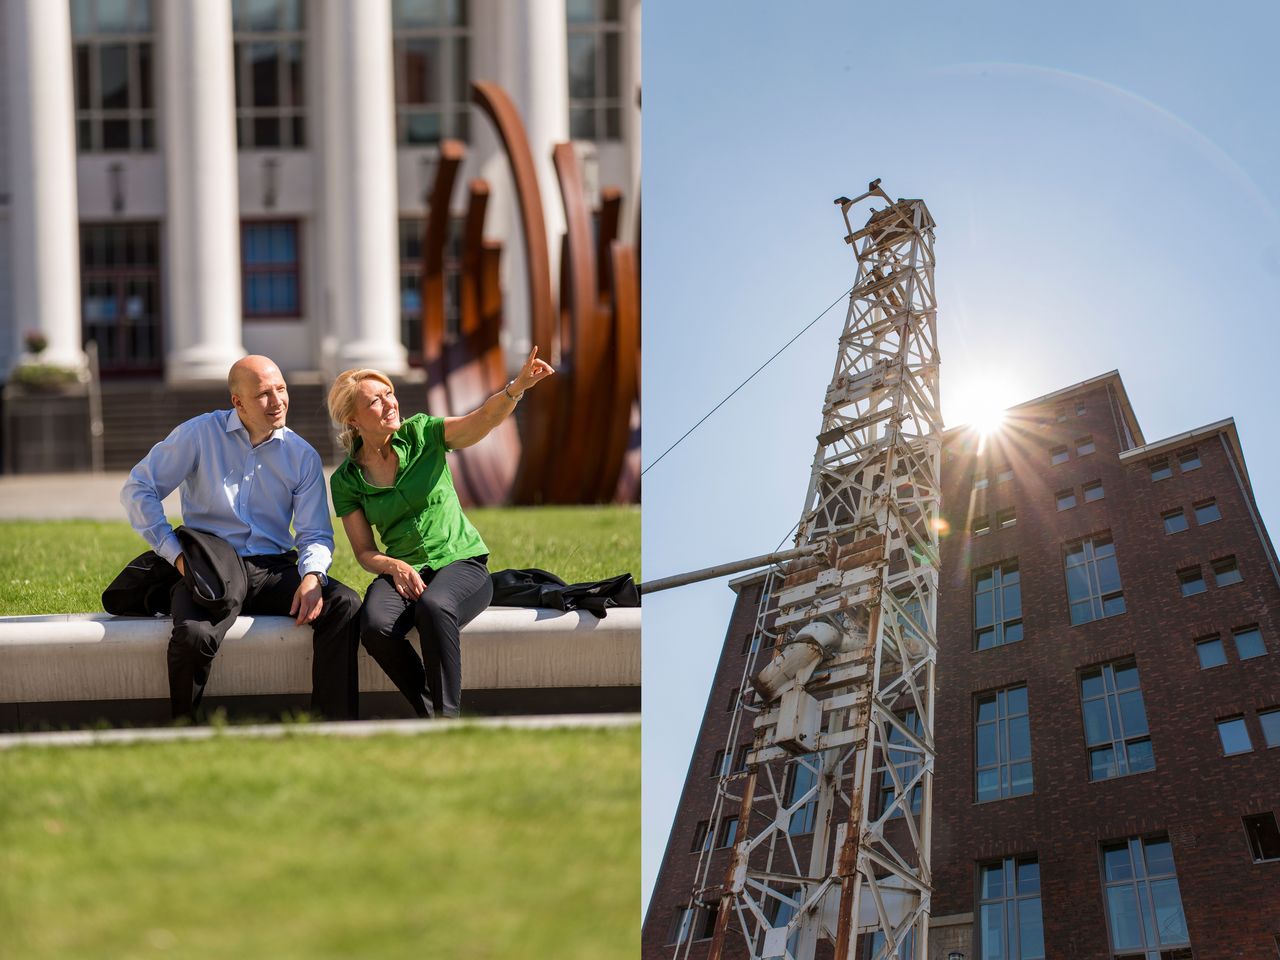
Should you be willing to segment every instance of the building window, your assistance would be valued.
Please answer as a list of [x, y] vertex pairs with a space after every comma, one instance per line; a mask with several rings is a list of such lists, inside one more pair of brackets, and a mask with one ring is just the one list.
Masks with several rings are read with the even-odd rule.
[[1082, 404], [1078, 404], [1075, 409], [1076, 417], [1084, 416], [1086, 412], [1086, 406]]
[[[399, 220], [400, 298], [401, 343], [405, 346], [410, 364], [418, 368], [423, 365], [422, 324], [422, 278], [423, 262], [422, 245], [425, 223], [423, 218], [405, 218]], [[461, 281], [461, 252], [465, 219], [452, 216], [444, 251], [444, 328], [446, 337], [456, 336], [460, 326]]]
[[1076, 497], [1073, 489], [1066, 489], [1056, 493], [1057, 511], [1064, 511], [1076, 507]]
[[700, 911], [701, 921], [698, 925], [698, 933], [695, 939], [704, 940], [713, 937], [719, 913], [719, 903], [714, 903]]
[[666, 941], [667, 945], [676, 945], [684, 943], [689, 938], [693, 909], [686, 907], [676, 907], [673, 913], [671, 922], [669, 926]]
[[1064, 406], [1057, 408], [1055, 414], [1056, 422], [1065, 422], [1068, 418], [1068, 408]]
[[1167, 838], [1131, 838], [1124, 841], [1102, 845], [1105, 893], [1112, 948], [1116, 956], [1124, 959], [1190, 957], [1190, 952], [1162, 953], [1166, 948], [1189, 947], [1189, 938], [1170, 843]]
[[1022, 640], [1023, 635], [1019, 568], [1015, 559], [978, 572], [974, 577], [975, 648], [981, 650]]
[[1187, 568], [1177, 571], [1181, 587], [1181, 593], [1183, 597], [1188, 597], [1205, 592], [1207, 589], [1200, 568], [1198, 567]]
[[1271, 812], [1244, 817], [1243, 820], [1254, 862], [1259, 862], [1280, 859], [1280, 828], [1278, 828], [1275, 814]]
[[305, 110], [305, 38], [304, 5], [302, 0], [234, 0], [232, 7], [234, 44], [234, 65], [238, 145], [242, 149], [301, 149], [306, 147]]
[[[905, 785], [919, 775], [921, 764], [921, 754], [910, 737], [896, 725], [889, 724], [887, 734], [889, 747], [887, 751], [887, 763], [880, 770], [880, 800], [879, 811], [882, 816], [898, 795], [893, 776], [895, 771], [899, 781]], [[902, 724], [918, 738], [923, 736], [922, 724], [915, 709], [909, 709], [899, 718]], [[910, 800], [911, 813], [916, 814], [920, 813], [922, 797], [922, 783], [918, 783], [911, 789]], [[903, 812], [899, 808], [892, 816], [901, 816]]]
[[1226, 664], [1227, 659], [1222, 641], [1219, 637], [1215, 636], [1196, 641], [1196, 648], [1201, 669], [1207, 669]]
[[1244, 660], [1264, 655], [1267, 651], [1261, 636], [1259, 628], [1255, 625], [1234, 629], [1233, 634], [1239, 659]]
[[724, 776], [728, 771], [726, 760], [726, 751], [722, 749], [716, 751], [714, 755], [709, 774], [710, 777], [717, 778]]
[[1172, 477], [1172, 469], [1167, 458], [1150, 461], [1149, 465], [1151, 478], [1153, 482], [1166, 479]]
[[694, 853], [698, 853], [708, 848], [709, 832], [709, 820], [699, 820], [696, 826], [693, 841], [690, 848], [690, 852]]
[[1264, 742], [1268, 748], [1280, 747], [1280, 709], [1271, 709], [1258, 714], [1264, 737]]
[[97, 342], [100, 367], [104, 374], [129, 373], [157, 373], [163, 369], [159, 228], [156, 223], [111, 223], [107, 224], [82, 224], [80, 230], [80, 284], [82, 303], [82, 332], [85, 343], [91, 340]]
[[1087, 483], [1083, 487], [1083, 498], [1085, 503], [1093, 502], [1104, 498], [1104, 489], [1101, 480]]
[[738, 817], [735, 816], [722, 819], [718, 833], [716, 848], [723, 848], [730, 847], [735, 843], [738, 823]]
[[997, 515], [997, 520], [998, 526], [1002, 529], [1006, 529], [1015, 526], [1016, 522], [1016, 511], [1013, 507], [1000, 511]]
[[1093, 438], [1089, 436], [1076, 439], [1076, 452], [1077, 456], [1085, 456], [1094, 453], [1096, 448]]
[[1123, 613], [1125, 606], [1113, 543], [1108, 535], [1085, 540], [1068, 547], [1065, 556], [1065, 567], [1071, 622], [1075, 625]]
[[738, 706], [740, 699], [740, 690], [731, 690], [727, 703], [726, 712], [733, 712]]
[[979, 696], [976, 702], [976, 798], [978, 802], [1032, 793], [1033, 784], [1027, 691], [1024, 685]]
[[1182, 452], [1178, 455], [1178, 459], [1180, 471], [1184, 473], [1197, 469], [1202, 465], [1197, 450], [1193, 449], [1191, 450]]
[[974, 475], [973, 486], [974, 491], [988, 488], [990, 483], [988, 476], [985, 472], [979, 472]]
[[1069, 459], [1069, 449], [1065, 446], [1060, 446], [1050, 449], [1051, 466], [1067, 462]]
[[1153, 769], [1155, 765], [1136, 664], [1132, 661], [1119, 661], [1086, 671], [1081, 676], [1082, 713], [1090, 764], [1090, 780], [1102, 780]]
[[1185, 512], [1180, 508], [1161, 515], [1164, 523], [1164, 529], [1166, 534], [1172, 534], [1184, 531], [1188, 529], [1188, 523]]
[[[883, 955], [882, 951], [885, 945], [885, 934], [879, 930], [874, 930], [867, 939], [864, 955], [865, 960], [873, 960]], [[896, 957], [915, 957], [917, 953], [914, 948], [914, 938], [915, 930], [911, 929], [899, 942]], [[788, 940], [788, 949], [795, 953], [790, 940]]]
[[974, 518], [972, 526], [972, 533], [975, 537], [985, 535], [990, 532], [990, 517], [983, 515]]
[[148, 0], [72, 0], [73, 72], [77, 145], [79, 152], [150, 151], [156, 148], [152, 5]]
[[735, 754], [732, 772], [744, 772], [747, 768], [747, 760], [752, 748], [750, 742], [739, 746]]
[[469, 85], [470, 81], [468, 4], [463, 0], [444, 2], [437, 0], [392, 0], [393, 60], [396, 106], [397, 142], [406, 145], [437, 144], [444, 139], [469, 140]]
[[242, 223], [241, 231], [243, 313], [246, 318], [295, 318], [301, 315], [300, 292], [301, 288], [298, 225], [296, 221]]
[[1243, 581], [1234, 556], [1214, 560], [1212, 564], [1215, 576], [1216, 587], [1224, 587]]
[[[784, 802], [788, 809], [792, 808], [813, 789], [817, 782], [819, 766], [821, 762], [820, 756], [816, 754], [808, 754], [797, 758], [788, 764], [784, 786]], [[816, 822], [817, 798], [816, 793], [792, 812], [787, 831], [791, 836], [812, 833]]]
[[997, 473], [996, 479], [997, 483], [1007, 482], [1013, 480], [1014, 472], [1012, 467], [1002, 467]]
[[579, 140], [616, 141], [622, 138], [622, 61], [623, 37], [618, 0], [566, 0], [568, 42], [570, 137]]
[[1217, 727], [1224, 754], [1228, 756], [1253, 751], [1251, 740], [1243, 715], [1217, 720]]
[[1193, 505], [1198, 526], [1203, 525], [1219, 520], [1222, 516], [1214, 498]]
[[976, 954], [986, 960], [1042, 960], [1045, 956], [1038, 861], [1033, 857], [1009, 858], [979, 866], [979, 944]]

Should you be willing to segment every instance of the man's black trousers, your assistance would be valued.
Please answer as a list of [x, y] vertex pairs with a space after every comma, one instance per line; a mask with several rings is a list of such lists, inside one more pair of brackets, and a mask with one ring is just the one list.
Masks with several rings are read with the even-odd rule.
[[[174, 629], [167, 649], [171, 706], [173, 717], [193, 717], [203, 695], [213, 661], [226, 634], [239, 614], [288, 616], [292, 599], [302, 579], [297, 569], [297, 553], [282, 554], [244, 557], [247, 591], [243, 599], [229, 598], [230, 613], [217, 622], [211, 622], [209, 610], [196, 603], [184, 581], [175, 586], [171, 599]], [[312, 623], [314, 634], [311, 710], [327, 719], [356, 719], [358, 709], [358, 676], [355, 657], [358, 649], [359, 599], [353, 590], [330, 577], [322, 592], [322, 611]]]
[[[410, 703], [418, 717], [458, 716], [461, 694], [460, 630], [488, 606], [493, 593], [485, 556], [452, 562], [435, 572], [427, 566], [418, 571], [427, 587], [415, 602], [399, 595], [390, 577], [382, 574], [369, 585], [360, 614], [360, 638], [366, 649]], [[416, 625], [423, 655], [419, 656], [407, 635]]]

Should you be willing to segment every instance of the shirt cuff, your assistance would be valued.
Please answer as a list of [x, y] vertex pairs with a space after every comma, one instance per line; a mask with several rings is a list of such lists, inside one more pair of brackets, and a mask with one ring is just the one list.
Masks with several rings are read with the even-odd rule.
[[176, 567], [176, 558], [183, 553], [181, 543], [174, 533], [170, 533], [156, 549], [156, 553], [161, 557]]

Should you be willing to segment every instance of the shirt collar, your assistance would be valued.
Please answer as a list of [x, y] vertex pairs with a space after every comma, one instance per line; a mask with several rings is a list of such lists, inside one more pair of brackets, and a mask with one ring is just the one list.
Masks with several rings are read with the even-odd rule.
[[[236, 431], [243, 431], [248, 439], [248, 433], [247, 429], [241, 420], [235, 408], [233, 408], [227, 412], [224, 428], [226, 433], [232, 433]], [[266, 439], [279, 439], [283, 437], [285, 433], [286, 427], [273, 429], [271, 436]]]

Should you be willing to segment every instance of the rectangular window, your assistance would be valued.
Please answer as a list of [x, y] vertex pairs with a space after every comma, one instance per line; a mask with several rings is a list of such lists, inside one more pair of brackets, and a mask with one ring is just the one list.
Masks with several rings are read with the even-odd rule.
[[986, 489], [989, 485], [989, 478], [985, 472], [979, 472], [974, 475], [973, 488], [975, 490]]
[[1163, 514], [1162, 516], [1166, 535], [1184, 531], [1188, 529], [1188, 523], [1185, 512], [1180, 508]]
[[245, 318], [298, 318], [301, 314], [300, 262], [297, 220], [271, 222], [246, 222], [241, 225], [243, 311]]
[[97, 342], [100, 367], [104, 376], [119, 374], [158, 373], [163, 369], [163, 326], [161, 289], [159, 224], [153, 222], [82, 224], [80, 228], [80, 286], [83, 339]]
[[1224, 587], [1243, 581], [1234, 556], [1214, 560], [1212, 564], [1215, 576], [1216, 587]]
[[1007, 482], [1013, 480], [1014, 472], [1011, 467], [1004, 467], [999, 470], [996, 477], [997, 483]]
[[792, 835], [801, 835], [813, 832], [816, 821], [817, 796], [814, 788], [817, 783], [819, 767], [821, 762], [820, 756], [816, 754], [808, 754], [796, 758], [787, 765], [786, 779], [784, 785], [784, 801], [789, 809], [793, 808], [788, 827], [788, 833]]
[[1084, 456], [1094, 453], [1096, 448], [1093, 438], [1089, 436], [1076, 439], [1076, 452], [1077, 456]]
[[1038, 862], [1035, 857], [1008, 858], [979, 866], [979, 910], [978, 923], [979, 943], [976, 955], [986, 960], [1042, 960], [1045, 956]]
[[1205, 592], [1207, 588], [1199, 567], [1180, 569], [1178, 575], [1181, 587], [1181, 593], [1183, 597], [1188, 597]]
[[1216, 521], [1221, 518], [1221, 514], [1215, 499], [1211, 499], [1193, 505], [1195, 513], [1197, 524], [1202, 525]]
[[1093, 502], [1104, 497], [1103, 483], [1099, 480], [1087, 483], [1083, 487], [1083, 497], [1085, 503]]
[[732, 772], [744, 772], [747, 768], [747, 759], [753, 746], [749, 743], [739, 746], [735, 754]]
[[702, 851], [707, 848], [709, 836], [709, 820], [699, 820], [696, 826], [693, 841], [690, 848], [690, 852], [697, 853]]
[[1096, 781], [1154, 769], [1155, 764], [1136, 663], [1130, 660], [1113, 662], [1081, 673], [1082, 714], [1090, 764], [1090, 779]]
[[1245, 720], [1243, 716], [1237, 716], [1217, 720], [1217, 727], [1224, 754], [1228, 756], [1252, 751], [1252, 744]]
[[1280, 859], [1280, 830], [1277, 826], [1276, 816], [1272, 811], [1261, 814], [1244, 817], [1243, 820], [1253, 860], [1257, 862]]
[[1069, 449], [1065, 446], [1059, 446], [1051, 449], [1050, 452], [1051, 464], [1056, 465], [1069, 461]]
[[1006, 529], [1015, 526], [1016, 522], [1016, 512], [1015, 508], [1010, 508], [1000, 511], [997, 515], [997, 520], [998, 526], [1002, 529]]
[[668, 945], [676, 945], [684, 943], [689, 938], [693, 909], [686, 907], [676, 907], [673, 913], [666, 940]]
[[[904, 786], [916, 777], [920, 771], [921, 754], [906, 733], [895, 725], [890, 725], [886, 736], [890, 747], [887, 752], [887, 763], [880, 768], [880, 800], [879, 811], [882, 816], [898, 795], [898, 788], [894, 781], [894, 774]], [[917, 737], [922, 737], [923, 729], [917, 712], [910, 708], [900, 718], [902, 724]], [[917, 783], [911, 790], [910, 798], [911, 812], [916, 815], [921, 811], [922, 783]], [[895, 811], [894, 816], [902, 816], [902, 810]]]
[[731, 690], [728, 699], [726, 707], [726, 712], [733, 712], [738, 705], [740, 696], [740, 691], [736, 690]]
[[718, 834], [717, 847], [722, 848], [730, 847], [735, 843], [738, 823], [738, 817], [735, 816], [722, 819]]
[[702, 940], [711, 938], [714, 934], [719, 912], [719, 904], [716, 903], [706, 907], [700, 911], [701, 921], [698, 925], [698, 933], [696, 939]]
[[1255, 625], [1234, 629], [1233, 634], [1239, 659], [1244, 660], [1264, 655], [1267, 651], [1261, 636], [1259, 628]]
[[1033, 788], [1027, 690], [1023, 685], [979, 696], [976, 702], [975, 720], [976, 726], [976, 798], [978, 802], [1028, 794]]
[[238, 144], [241, 150], [262, 149], [304, 149], [307, 144], [305, 125], [306, 111], [305, 59], [306, 27], [304, 20], [305, 6], [302, 0], [234, 0], [232, 5], [233, 53]]
[[1197, 469], [1202, 465], [1197, 450], [1193, 449], [1180, 452], [1178, 456], [1179, 467], [1181, 472], [1185, 473]]
[[1263, 733], [1265, 745], [1269, 748], [1280, 747], [1280, 709], [1271, 709], [1258, 714]]
[[1068, 418], [1068, 408], [1064, 406], [1065, 407], [1057, 407], [1055, 415], [1056, 422], [1065, 422]]
[[1103, 869], [1108, 922], [1113, 953], [1125, 958], [1190, 956], [1189, 950], [1186, 954], [1162, 953], [1163, 948], [1189, 947], [1189, 937], [1174, 864], [1171, 844], [1167, 838], [1134, 838], [1102, 845]]
[[1056, 495], [1057, 509], [1062, 511], [1076, 507], [1076, 497], [1073, 489], [1067, 489], [1058, 492]]
[[1078, 404], [1075, 409], [1076, 417], [1084, 416], [1086, 412], [1086, 406], [1082, 404]]
[[981, 650], [1022, 640], [1023, 636], [1019, 569], [1016, 560], [1010, 560], [978, 572], [974, 578], [975, 649]]
[[72, 60], [76, 139], [79, 153], [156, 150], [155, 68], [153, 50], [152, 4], [146, 0], [119, 0], [95, 3], [90, 0], [72, 0], [71, 15], [73, 42]]
[[395, 94], [397, 143], [404, 145], [431, 145], [446, 139], [469, 140], [469, 86], [470, 82], [468, 4], [401, 0], [392, 5], [393, 46], [392, 51]]
[[974, 518], [972, 526], [972, 533], [975, 537], [985, 535], [990, 532], [990, 517], [983, 515]]
[[622, 138], [622, 63], [623, 37], [619, 6], [614, 0], [566, 0], [568, 34], [569, 104], [570, 137], [577, 140], [616, 141]]
[[1149, 462], [1150, 475], [1153, 482], [1169, 478], [1172, 476], [1172, 470], [1168, 458], [1162, 458]]
[[716, 778], [723, 776], [727, 772], [726, 763], [726, 752], [722, 749], [715, 752], [711, 766], [709, 777]]
[[1226, 664], [1227, 659], [1222, 641], [1219, 637], [1215, 636], [1196, 641], [1196, 648], [1201, 668], [1206, 669]]
[[1068, 546], [1064, 559], [1071, 623], [1075, 625], [1123, 613], [1125, 606], [1113, 542], [1109, 536], [1099, 536]]

